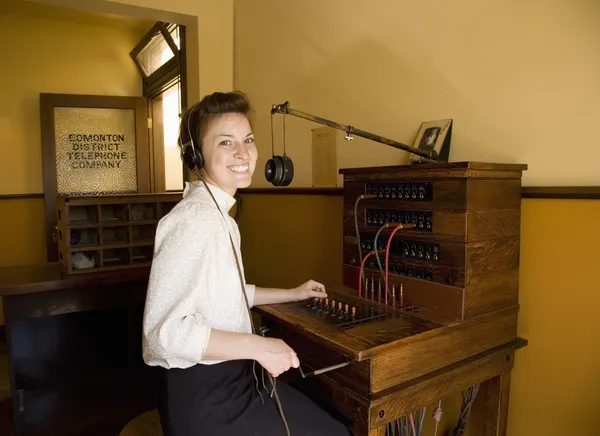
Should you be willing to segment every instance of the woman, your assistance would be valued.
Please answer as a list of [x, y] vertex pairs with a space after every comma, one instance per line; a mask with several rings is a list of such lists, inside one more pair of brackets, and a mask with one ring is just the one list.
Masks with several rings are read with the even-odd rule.
[[143, 328], [143, 358], [148, 365], [166, 367], [159, 411], [165, 436], [234, 435], [278, 436], [349, 435], [348, 429], [320, 409], [305, 396], [283, 383], [275, 383], [275, 391], [268, 380], [263, 387], [262, 367], [274, 378], [293, 367], [300, 366], [295, 352], [283, 341], [253, 334], [249, 310], [251, 306], [326, 297], [324, 285], [311, 280], [293, 289], [267, 289], [245, 283], [238, 226], [228, 213], [234, 204], [236, 190], [250, 185], [257, 161], [257, 151], [250, 122], [250, 104], [242, 93], [211, 94], [183, 114], [180, 130], [180, 140], [186, 165], [198, 173], [200, 181], [186, 184], [182, 201], [158, 223], [154, 254], [145, 306]]

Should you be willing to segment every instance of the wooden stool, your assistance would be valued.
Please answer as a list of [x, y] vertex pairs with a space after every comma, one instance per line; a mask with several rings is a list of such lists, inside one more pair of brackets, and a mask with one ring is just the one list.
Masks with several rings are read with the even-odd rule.
[[160, 423], [159, 415], [157, 410], [153, 409], [135, 417], [121, 430], [119, 436], [163, 436], [163, 432]]

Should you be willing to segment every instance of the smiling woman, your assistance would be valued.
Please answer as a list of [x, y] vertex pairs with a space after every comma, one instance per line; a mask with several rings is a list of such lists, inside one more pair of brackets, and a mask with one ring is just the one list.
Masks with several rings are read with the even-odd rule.
[[215, 93], [189, 109], [182, 115], [182, 122], [180, 134], [180, 142], [184, 152], [184, 160], [187, 166], [193, 171], [200, 171], [199, 176], [208, 182], [222, 189], [233, 197], [237, 189], [249, 187], [256, 166], [257, 154], [251, 123], [251, 106], [246, 96], [238, 91], [230, 93]]
[[228, 213], [235, 203], [236, 190], [249, 186], [256, 166], [257, 154], [250, 119], [251, 107], [244, 94], [237, 92], [211, 94], [185, 112], [181, 119], [180, 138], [185, 165], [199, 175], [200, 181], [186, 184], [182, 200], [159, 222], [156, 233], [154, 254], [146, 297], [143, 328], [143, 356], [147, 365], [166, 367], [158, 410], [165, 435], [228, 434], [246, 434], [250, 427], [254, 436], [349, 435], [349, 431], [304, 395], [281, 382], [276, 384], [274, 380], [292, 367], [299, 367], [298, 356], [283, 340], [255, 335], [250, 312], [252, 306], [327, 297], [324, 286], [312, 280], [292, 289], [267, 289], [246, 283], [240, 247], [240, 233], [236, 222]]
[[256, 165], [257, 151], [254, 141], [254, 135], [248, 119], [245, 115], [237, 114], [226, 114], [219, 118], [219, 123], [211, 123], [202, 143], [202, 152], [205, 162], [204, 172], [206, 181], [215, 184], [233, 196], [237, 189], [249, 187]]

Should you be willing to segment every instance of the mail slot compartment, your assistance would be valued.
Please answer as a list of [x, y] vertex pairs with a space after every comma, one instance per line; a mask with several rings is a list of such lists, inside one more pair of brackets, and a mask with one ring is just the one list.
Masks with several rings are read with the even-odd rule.
[[[298, 356], [305, 374], [317, 370], [349, 361], [347, 357], [303, 335], [279, 325], [267, 323], [264, 326], [270, 328], [265, 336], [280, 338], [290, 346], [296, 352]], [[313, 377], [329, 377], [356, 392], [361, 394], [368, 395], [371, 387], [370, 379], [371, 371], [371, 359], [359, 362], [350, 360], [349, 366], [336, 369]], [[295, 368], [289, 371], [297, 371]]]

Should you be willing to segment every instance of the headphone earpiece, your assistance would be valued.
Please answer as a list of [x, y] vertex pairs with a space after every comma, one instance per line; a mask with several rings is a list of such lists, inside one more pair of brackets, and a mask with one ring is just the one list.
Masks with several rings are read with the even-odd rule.
[[276, 186], [288, 186], [292, 181], [294, 174], [294, 168], [292, 160], [286, 155], [280, 156], [273, 156], [273, 158], [268, 160], [265, 165], [265, 176], [266, 180]]
[[[180, 125], [179, 144], [181, 144], [182, 152], [182, 159], [184, 163], [190, 170], [195, 171], [199, 170], [204, 167], [204, 162], [202, 154], [200, 150], [196, 148], [190, 125], [191, 117], [197, 105], [193, 105], [188, 111], [187, 119], [183, 119]], [[189, 140], [184, 142], [182, 139], [181, 134], [182, 130], [187, 132]], [[184, 126], [184, 121], [185, 123], [185, 129]]]
[[194, 145], [193, 139], [189, 144], [185, 146], [182, 157], [185, 164], [190, 170], [200, 170], [204, 165], [202, 154], [198, 151]]

